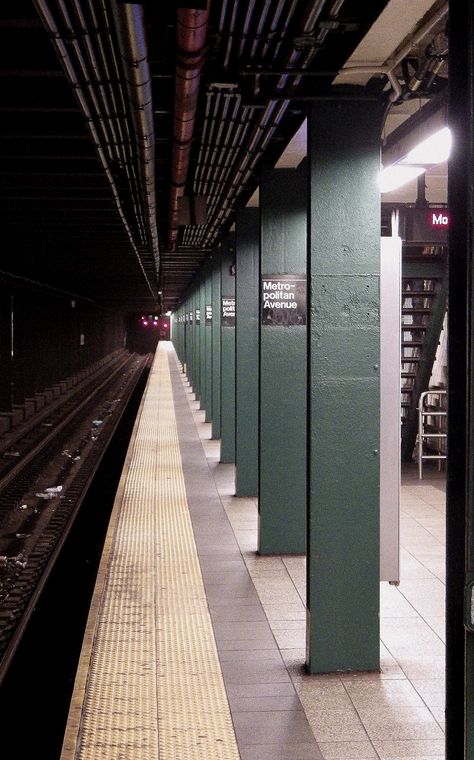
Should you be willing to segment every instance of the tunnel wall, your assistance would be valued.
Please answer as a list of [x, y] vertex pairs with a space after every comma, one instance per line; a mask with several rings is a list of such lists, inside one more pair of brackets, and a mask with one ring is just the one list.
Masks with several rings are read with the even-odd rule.
[[9, 411], [12, 404], [22, 403], [25, 399], [61, 380], [80, 371], [110, 353], [124, 346], [124, 320], [122, 314], [104, 308], [93, 302], [40, 286], [0, 282], [0, 411]]

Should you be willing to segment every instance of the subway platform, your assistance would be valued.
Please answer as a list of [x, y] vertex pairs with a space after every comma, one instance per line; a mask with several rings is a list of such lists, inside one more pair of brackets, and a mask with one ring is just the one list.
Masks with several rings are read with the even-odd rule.
[[257, 556], [257, 500], [234, 497], [234, 466], [219, 463], [219, 442], [210, 439], [210, 429], [179, 366], [172, 344], [163, 342], [159, 346], [132, 437], [114, 507], [89, 618], [69, 716], [61, 760], [182, 760], [232, 758], [247, 760], [319, 759], [332, 760], [425, 760], [444, 757], [444, 598], [445, 594], [444, 481], [440, 478], [420, 482], [408, 475], [402, 487], [402, 580], [400, 586], [381, 585], [381, 673], [305, 674], [305, 559], [301, 556]]

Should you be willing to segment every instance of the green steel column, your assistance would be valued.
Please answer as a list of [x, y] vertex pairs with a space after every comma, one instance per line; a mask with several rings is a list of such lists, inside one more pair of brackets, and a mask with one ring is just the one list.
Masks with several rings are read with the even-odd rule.
[[195, 347], [194, 322], [194, 301], [192, 293], [189, 298], [189, 329], [190, 347], [189, 354], [190, 358], [189, 367], [189, 372], [188, 377], [190, 381], [192, 387], [194, 388], [195, 359], [196, 350]]
[[196, 400], [200, 401], [200, 342], [199, 338], [200, 328], [199, 288], [199, 282], [198, 282], [193, 293], [193, 312], [194, 334], [194, 360], [193, 383], [193, 388]]
[[235, 251], [233, 241], [227, 239], [222, 246], [221, 269], [221, 463], [231, 463], [235, 461], [235, 273], [233, 272]]
[[184, 306], [184, 311], [183, 315], [184, 321], [184, 364], [183, 368], [187, 376], [189, 370], [190, 352], [190, 342], [189, 325], [188, 304], [186, 299]]
[[212, 323], [211, 327], [212, 347], [212, 397], [211, 401], [212, 435], [212, 439], [220, 439], [221, 435], [221, 317], [221, 285], [220, 258], [222, 248], [218, 248], [211, 260], [212, 272]]
[[258, 388], [259, 348], [259, 208], [246, 208], [238, 211], [236, 219], [236, 496], [256, 496], [258, 491]]
[[[307, 338], [305, 309], [307, 212], [306, 203], [306, 165], [296, 169], [263, 170], [260, 187], [261, 235], [260, 268], [264, 302], [261, 295], [260, 353], [259, 466], [259, 553], [264, 554], [304, 553], [306, 549], [306, 366]], [[294, 293], [290, 278], [297, 274], [301, 280], [294, 286], [303, 294], [299, 297], [301, 309], [286, 309], [286, 305], [295, 305], [295, 300], [286, 302], [283, 298]], [[264, 309], [264, 303], [272, 306]]]
[[308, 425], [309, 433], [308, 486], [308, 559], [307, 668], [312, 672], [379, 669], [379, 406], [379, 306], [380, 196], [376, 179], [380, 164], [380, 137], [383, 106], [377, 101], [331, 101], [311, 104], [308, 125], [309, 185], [310, 202], [309, 267], [311, 278], [309, 304]]
[[194, 323], [194, 304], [193, 295], [191, 294], [188, 299], [188, 307], [189, 311], [188, 316], [189, 351], [188, 354], [189, 359], [188, 368], [188, 378], [192, 387], [194, 388], [195, 357]]
[[212, 418], [212, 272], [211, 268], [207, 265], [205, 275], [204, 298], [204, 310], [202, 316], [204, 321], [205, 339], [205, 369], [206, 373], [205, 386], [205, 408], [206, 412], [205, 417], [205, 422], [211, 422]]
[[179, 360], [181, 361], [181, 355], [180, 332], [180, 324], [179, 309], [176, 309], [173, 313], [170, 319], [171, 331], [170, 336], [177, 354]]
[[181, 364], [183, 367], [185, 360], [185, 334], [184, 313], [184, 309], [182, 304], [179, 308], [180, 330], [180, 358]]
[[196, 352], [195, 331], [194, 308], [194, 293], [190, 293], [188, 300], [189, 306], [189, 326], [190, 348], [190, 362], [189, 366], [190, 370], [188, 375], [193, 391], [195, 384], [195, 368]]
[[181, 305], [176, 312], [178, 342], [179, 358], [182, 366], [184, 360], [184, 336], [183, 313], [183, 309]]
[[474, 760], [474, 607], [472, 593], [467, 591], [474, 580], [474, 298], [474, 250], [473, 229], [474, 207], [474, 69], [474, 3], [450, 3], [449, 44], [454, 54], [450, 60], [449, 84], [450, 93], [448, 121], [453, 134], [453, 147], [449, 164], [448, 185], [448, 201], [450, 213], [449, 252], [448, 381], [448, 412], [449, 428], [447, 496], [446, 693], [446, 760]]
[[179, 349], [178, 351], [179, 343], [179, 337], [178, 333], [179, 329], [178, 320], [178, 313], [176, 309], [170, 317], [170, 338], [175, 348], [177, 354], [179, 359]]
[[206, 386], [207, 381], [206, 366], [206, 336], [205, 313], [205, 273], [202, 269], [200, 274], [199, 297], [200, 326], [199, 330], [200, 350], [200, 367], [199, 376], [200, 398], [200, 408], [206, 410], [207, 389]]

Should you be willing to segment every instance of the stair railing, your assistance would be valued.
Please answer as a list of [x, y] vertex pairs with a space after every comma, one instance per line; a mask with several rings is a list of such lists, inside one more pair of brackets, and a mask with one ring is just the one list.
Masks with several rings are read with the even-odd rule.
[[[418, 413], [418, 464], [419, 480], [423, 479], [423, 463], [427, 460], [438, 460], [438, 470], [441, 470], [441, 461], [447, 459], [447, 453], [438, 448], [438, 453], [434, 454], [426, 454], [426, 444], [429, 439], [447, 440], [447, 432], [439, 432], [441, 429], [441, 418], [447, 418], [447, 410], [441, 409], [441, 397], [446, 395], [446, 390], [436, 390], [432, 389], [421, 393], [419, 398]], [[436, 426], [438, 432], [429, 431], [427, 428], [429, 418], [436, 418], [440, 421]], [[437, 396], [439, 401], [438, 406], [433, 406], [428, 404], [429, 397]]]

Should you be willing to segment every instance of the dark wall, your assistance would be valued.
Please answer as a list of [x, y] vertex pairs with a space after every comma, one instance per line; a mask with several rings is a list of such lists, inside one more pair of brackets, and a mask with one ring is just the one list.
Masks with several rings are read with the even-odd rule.
[[170, 318], [151, 314], [139, 313], [141, 314], [129, 314], [126, 320], [126, 343], [127, 347], [130, 351], [144, 354], [155, 351], [157, 346], [158, 340], [170, 340]]
[[27, 285], [2, 282], [0, 289], [0, 410], [7, 411], [12, 403], [21, 403], [25, 398], [79, 371], [106, 355], [124, 346], [125, 333], [123, 315], [104, 309], [96, 304], [49, 289]]

